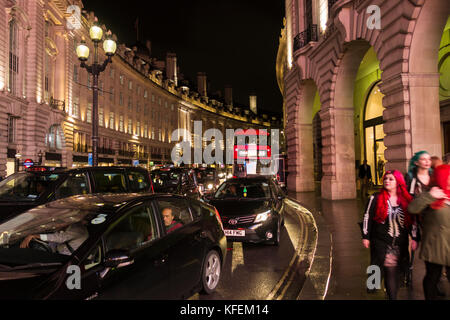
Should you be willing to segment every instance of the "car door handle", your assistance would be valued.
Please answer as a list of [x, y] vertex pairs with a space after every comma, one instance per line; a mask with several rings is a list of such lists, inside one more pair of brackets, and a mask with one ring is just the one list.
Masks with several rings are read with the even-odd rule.
[[169, 255], [165, 254], [154, 261], [154, 265], [157, 267], [164, 265], [167, 262], [168, 256]]

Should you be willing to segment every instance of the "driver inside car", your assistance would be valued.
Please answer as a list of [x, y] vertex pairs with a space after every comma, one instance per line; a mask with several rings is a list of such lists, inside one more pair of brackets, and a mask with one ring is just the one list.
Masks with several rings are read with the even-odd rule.
[[20, 245], [20, 248], [28, 248], [32, 240], [35, 239], [41, 240], [47, 242], [54, 252], [64, 255], [71, 255], [88, 237], [88, 231], [86, 227], [83, 222], [78, 222], [67, 227], [65, 230], [53, 233], [48, 234], [30, 235], [25, 238]]

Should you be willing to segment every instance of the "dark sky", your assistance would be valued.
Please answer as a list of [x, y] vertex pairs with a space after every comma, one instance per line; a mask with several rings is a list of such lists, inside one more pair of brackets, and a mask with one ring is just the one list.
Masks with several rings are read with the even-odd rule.
[[140, 26], [140, 40], [145, 43], [146, 38], [152, 42], [152, 56], [164, 61], [166, 52], [171, 51], [177, 53], [177, 60], [180, 71], [196, 85], [196, 74], [200, 71], [207, 73], [211, 93], [223, 89], [226, 84], [231, 84], [233, 88], [233, 98], [236, 103], [249, 106], [248, 97], [251, 92], [255, 92], [258, 97], [258, 110], [264, 110], [270, 113], [282, 113], [282, 98], [276, 81], [275, 64], [284, 13], [283, 1], [277, 0], [262, 1], [254, 0], [166, 0], [162, 1], [144, 0], [111, 1], [107, 0], [83, 0], [86, 11], [94, 11], [100, 22], [103, 23], [117, 35], [120, 43], [131, 45], [136, 42], [135, 20], [139, 16]]

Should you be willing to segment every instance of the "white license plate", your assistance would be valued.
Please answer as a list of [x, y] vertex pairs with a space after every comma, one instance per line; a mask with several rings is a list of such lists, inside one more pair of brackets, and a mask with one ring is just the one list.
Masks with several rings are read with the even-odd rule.
[[224, 230], [224, 232], [226, 236], [241, 237], [245, 237], [245, 230]]

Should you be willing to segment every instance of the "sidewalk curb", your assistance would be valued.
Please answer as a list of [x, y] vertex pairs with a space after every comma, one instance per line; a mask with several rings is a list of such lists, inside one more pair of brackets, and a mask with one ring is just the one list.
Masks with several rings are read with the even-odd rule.
[[296, 300], [324, 300], [327, 294], [331, 277], [332, 263], [332, 252], [333, 246], [332, 235], [327, 226], [322, 216], [318, 213], [308, 209], [304, 204], [288, 196], [289, 200], [297, 204], [305, 209], [304, 212], [310, 216], [316, 236], [315, 247], [309, 258], [310, 266], [306, 273], [306, 280]]

